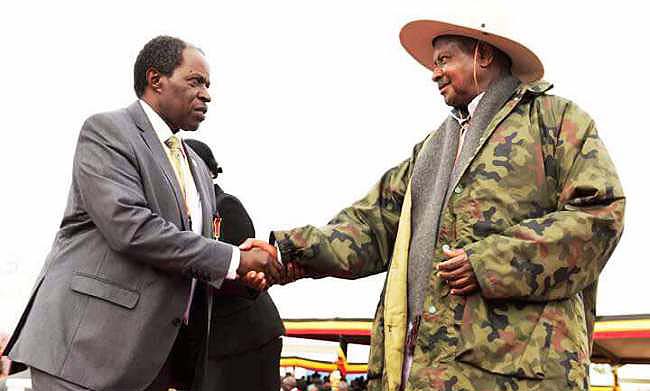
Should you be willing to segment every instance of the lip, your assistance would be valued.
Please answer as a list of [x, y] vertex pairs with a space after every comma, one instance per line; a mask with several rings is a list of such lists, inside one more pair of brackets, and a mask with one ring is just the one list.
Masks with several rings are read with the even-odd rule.
[[193, 111], [199, 116], [201, 121], [202, 121], [205, 119], [205, 115], [207, 112], [207, 107], [198, 107], [200, 108], [195, 108]]
[[196, 113], [199, 118], [200, 121], [203, 121], [205, 118], [205, 116], [204, 112], [199, 110], [195, 110], [194, 112]]
[[449, 86], [449, 83], [447, 83], [443, 85], [439, 85], [439, 92], [442, 94], [445, 89]]

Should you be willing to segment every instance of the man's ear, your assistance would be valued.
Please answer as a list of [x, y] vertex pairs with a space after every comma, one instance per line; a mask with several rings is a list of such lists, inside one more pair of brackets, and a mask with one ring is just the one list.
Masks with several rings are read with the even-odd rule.
[[161, 81], [162, 76], [159, 71], [154, 68], [149, 68], [146, 72], [147, 85], [151, 87], [151, 88], [154, 92], [158, 93], [162, 92]]
[[477, 62], [481, 68], [486, 68], [494, 61], [495, 53], [494, 48], [490, 45], [484, 42], [480, 42], [478, 45], [478, 57]]

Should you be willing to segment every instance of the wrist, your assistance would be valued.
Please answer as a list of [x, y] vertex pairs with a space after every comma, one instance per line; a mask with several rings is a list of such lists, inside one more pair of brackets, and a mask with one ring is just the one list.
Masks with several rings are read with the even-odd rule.
[[239, 258], [239, 264], [236, 270], [236, 273], [238, 277], [239, 277], [243, 276], [246, 272], [246, 251], [240, 251]]

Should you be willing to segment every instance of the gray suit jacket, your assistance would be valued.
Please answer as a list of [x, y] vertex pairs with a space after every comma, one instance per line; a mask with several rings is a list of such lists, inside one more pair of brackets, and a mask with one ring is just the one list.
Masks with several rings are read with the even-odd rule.
[[195, 277], [218, 287], [226, 275], [232, 253], [232, 246], [211, 239], [212, 217], [215, 210], [215, 198], [208, 170], [196, 154], [187, 147], [190, 164], [203, 207], [203, 237], [190, 232], [176, 177], [160, 142], [140, 105], [137, 101], [125, 109], [91, 116], [82, 126], [75, 154], [72, 182], [64, 218], [34, 289], [30, 301], [6, 350], [12, 359], [75, 383], [97, 390], [133, 391], [144, 389], [158, 373], [167, 358], [180, 327], [182, 315], [189, 297], [191, 277]]

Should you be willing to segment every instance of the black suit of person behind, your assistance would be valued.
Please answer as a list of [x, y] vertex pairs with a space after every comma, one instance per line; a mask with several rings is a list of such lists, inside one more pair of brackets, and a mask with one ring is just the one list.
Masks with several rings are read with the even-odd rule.
[[[280, 389], [280, 381], [279, 368], [282, 343], [280, 338], [285, 332], [280, 316], [268, 292], [257, 293], [249, 290], [235, 281], [226, 281], [215, 294], [213, 299], [208, 357], [202, 390], [210, 391], [233, 390], [260, 391], [275, 391]], [[250, 216], [237, 198], [225, 192], [215, 183], [216, 208], [222, 219], [220, 240], [235, 245], [243, 243], [245, 239], [255, 237], [255, 230]], [[206, 163], [210, 170], [215, 174], [220, 171], [208, 146], [195, 140], [185, 140]]]

